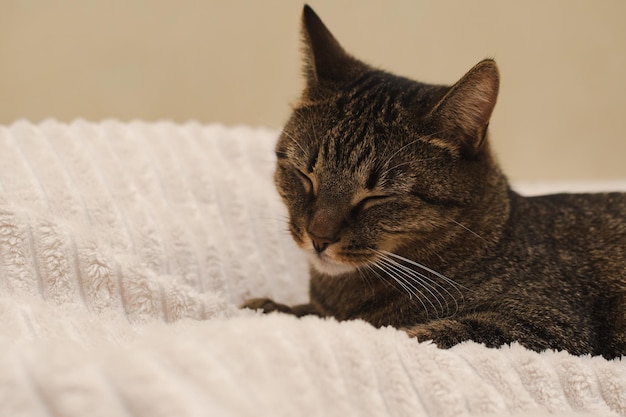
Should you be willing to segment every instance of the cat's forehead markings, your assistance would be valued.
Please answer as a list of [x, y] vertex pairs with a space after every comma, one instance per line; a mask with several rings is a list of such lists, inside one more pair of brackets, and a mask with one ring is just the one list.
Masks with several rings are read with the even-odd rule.
[[369, 190], [373, 190], [378, 184], [380, 179], [380, 170], [375, 167], [373, 167], [370, 171], [365, 182], [365, 188]]
[[306, 169], [308, 173], [313, 173], [314, 170], [317, 164], [319, 156], [319, 146], [316, 144], [311, 147], [311, 148], [308, 154], [307, 166]]

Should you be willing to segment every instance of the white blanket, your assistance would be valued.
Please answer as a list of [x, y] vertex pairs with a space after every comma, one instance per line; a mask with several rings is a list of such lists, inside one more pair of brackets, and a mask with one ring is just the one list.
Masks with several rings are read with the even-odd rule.
[[[561, 415], [626, 416], [626, 362], [548, 352], [539, 354], [515, 345], [496, 350], [469, 342], [444, 351], [428, 343], [420, 344], [393, 328], [376, 329], [365, 323], [260, 314], [236, 309], [244, 298], [266, 295], [286, 303], [306, 301], [307, 265], [286, 231], [285, 212], [272, 185], [274, 131], [193, 124], [104, 122], [99, 124], [80, 121], [67, 125], [49, 121], [37, 126], [24, 121], [0, 128], [0, 378], [0, 416], [389, 416]], [[530, 184], [524, 190], [537, 192], [539, 185]], [[626, 190], [626, 181], [609, 185]]]

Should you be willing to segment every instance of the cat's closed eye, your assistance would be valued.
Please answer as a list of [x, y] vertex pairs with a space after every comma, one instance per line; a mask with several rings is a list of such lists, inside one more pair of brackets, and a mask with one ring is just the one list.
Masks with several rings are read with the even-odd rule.
[[368, 209], [374, 206], [382, 203], [392, 198], [393, 197], [389, 195], [382, 194], [378, 195], [372, 195], [364, 197], [355, 204], [353, 209], [353, 213], [357, 213]]
[[296, 175], [301, 181], [303, 186], [306, 193], [314, 196], [315, 194], [315, 189], [313, 181], [307, 174], [302, 171], [298, 169], [294, 171]]

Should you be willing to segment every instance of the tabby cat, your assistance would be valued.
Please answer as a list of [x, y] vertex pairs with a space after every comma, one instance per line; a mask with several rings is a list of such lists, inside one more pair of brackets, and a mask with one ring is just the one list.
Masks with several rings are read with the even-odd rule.
[[495, 61], [486, 58], [452, 86], [423, 84], [376, 69], [348, 55], [310, 7], [304, 6], [303, 19], [306, 87], [276, 145], [277, 165], [274, 178], [280, 195], [288, 208], [290, 233], [311, 262], [310, 303], [290, 307], [265, 298], [249, 300], [244, 307], [302, 315], [332, 316], [339, 320], [362, 319], [376, 326], [395, 326], [421, 341], [431, 340], [443, 349], [470, 339], [493, 348], [514, 342], [537, 351], [552, 349], [614, 358], [626, 354], [626, 193], [564, 194], [524, 198], [512, 190], [492, 154], [486, 132], [498, 93], [499, 75]]

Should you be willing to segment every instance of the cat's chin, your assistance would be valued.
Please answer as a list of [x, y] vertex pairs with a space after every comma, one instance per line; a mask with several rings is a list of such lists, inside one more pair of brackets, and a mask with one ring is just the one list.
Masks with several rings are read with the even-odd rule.
[[326, 255], [309, 254], [309, 260], [312, 266], [320, 273], [332, 276], [336, 276], [353, 272], [357, 269], [354, 266], [341, 263], [335, 261]]

